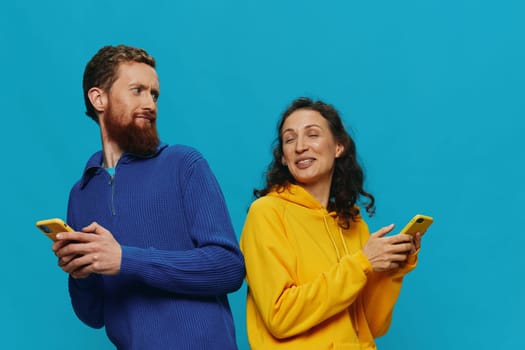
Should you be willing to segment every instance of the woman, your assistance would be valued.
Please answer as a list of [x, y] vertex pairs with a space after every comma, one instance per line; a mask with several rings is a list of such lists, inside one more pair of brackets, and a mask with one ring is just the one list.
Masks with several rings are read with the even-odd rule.
[[274, 158], [268, 169], [265, 188], [253, 191], [258, 199], [252, 203], [242, 232], [241, 248], [245, 256], [248, 283], [247, 316], [248, 337], [252, 349], [296, 349], [300, 350], [339, 349], [376, 349], [374, 339], [386, 333], [391, 321], [392, 311], [400, 290], [403, 276], [415, 267], [421, 237], [405, 235], [384, 236], [394, 228], [390, 224], [371, 235], [355, 203], [361, 198], [367, 199], [366, 211], [372, 216], [374, 208], [374, 197], [363, 189], [363, 173], [356, 159], [355, 144], [346, 131], [336, 110], [329, 104], [300, 97], [284, 112], [278, 126], [278, 138], [273, 152]]

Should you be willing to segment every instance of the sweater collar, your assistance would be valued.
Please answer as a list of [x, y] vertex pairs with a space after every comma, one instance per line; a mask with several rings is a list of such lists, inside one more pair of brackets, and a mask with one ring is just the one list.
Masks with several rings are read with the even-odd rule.
[[[103, 153], [101, 149], [95, 153], [90, 157], [85, 166], [82, 178], [81, 177], [80, 187], [84, 188], [102, 166], [103, 162]], [[130, 153], [123, 153], [117, 164], [117, 165], [130, 163], [138, 159], [144, 159], [153, 158], [159, 155], [168, 145], [164, 143], [160, 143], [155, 152], [151, 154], [146, 156], [142, 156]]]

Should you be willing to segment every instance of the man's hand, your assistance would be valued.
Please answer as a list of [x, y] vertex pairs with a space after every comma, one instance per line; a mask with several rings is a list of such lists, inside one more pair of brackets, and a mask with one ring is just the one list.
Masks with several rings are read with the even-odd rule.
[[[387, 237], [383, 237], [393, 229], [394, 224], [384, 227], [372, 234], [363, 248], [363, 252], [367, 257], [372, 265], [373, 271], [387, 271], [395, 269], [401, 266], [407, 258], [407, 254], [417, 251], [412, 236], [404, 234], [400, 234]], [[416, 242], [419, 248], [420, 235]]]
[[52, 248], [58, 258], [58, 264], [64, 271], [68, 273], [74, 278], [84, 278], [93, 273], [108, 275], [115, 275], [119, 273], [121, 264], [122, 250], [119, 244], [109, 231], [95, 222], [83, 228], [81, 232], [65, 232], [57, 234], [57, 241], [53, 244]]

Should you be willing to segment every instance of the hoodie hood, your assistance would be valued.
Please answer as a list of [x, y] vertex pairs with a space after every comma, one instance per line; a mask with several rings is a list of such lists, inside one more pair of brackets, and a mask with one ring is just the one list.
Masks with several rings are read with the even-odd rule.
[[292, 184], [288, 184], [283, 188], [279, 190], [273, 189], [270, 193], [266, 194], [271, 197], [275, 197], [297, 205], [301, 206], [305, 208], [312, 209], [317, 211], [324, 216], [336, 217], [336, 213], [332, 211], [333, 212], [328, 212], [326, 208], [319, 203], [311, 194], [302, 187], [298, 185]]
[[307, 209], [313, 210], [312, 214], [318, 215], [318, 219], [322, 224], [336, 254], [338, 262], [343, 255], [349, 254], [348, 248], [345, 242], [341, 228], [337, 223], [336, 212], [328, 212], [326, 208], [321, 205], [309, 192], [299, 185], [290, 184], [281, 191], [272, 190], [267, 196], [276, 197]]

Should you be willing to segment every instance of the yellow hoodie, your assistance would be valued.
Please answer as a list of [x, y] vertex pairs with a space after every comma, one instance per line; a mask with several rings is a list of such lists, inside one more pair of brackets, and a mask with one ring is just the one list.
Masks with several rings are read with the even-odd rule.
[[247, 309], [247, 329], [251, 350], [287, 349], [312, 350], [332, 349], [339, 350], [376, 349], [374, 339], [386, 333], [390, 325], [393, 308], [399, 294], [403, 276], [416, 266], [416, 256], [411, 256], [404, 267], [394, 272], [376, 273], [361, 249], [369, 236], [368, 226], [361, 218], [356, 222], [351, 221], [349, 229], [343, 230], [337, 224], [335, 213], [330, 213], [312, 196], [300, 186], [290, 185], [286, 190], [280, 193], [274, 191], [252, 203], [241, 235], [241, 248], [245, 256], [248, 288]]

